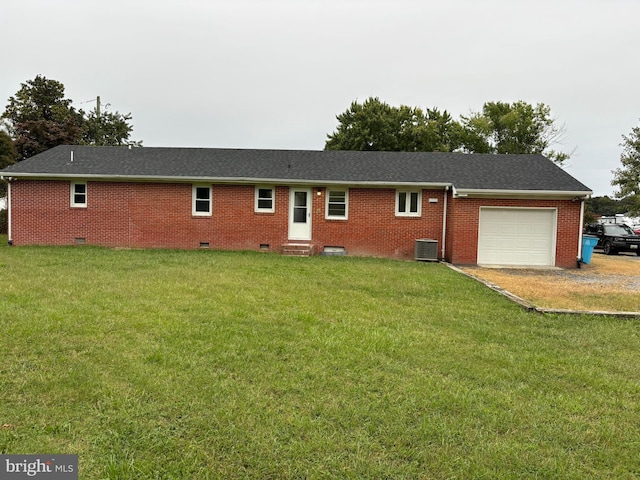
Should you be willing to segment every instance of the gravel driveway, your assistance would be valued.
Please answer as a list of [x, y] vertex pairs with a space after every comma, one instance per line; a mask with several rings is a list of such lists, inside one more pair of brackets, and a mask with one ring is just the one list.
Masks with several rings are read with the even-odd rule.
[[[513, 276], [533, 276], [546, 277], [550, 279], [559, 278], [574, 282], [578, 285], [615, 285], [624, 290], [640, 290], [640, 257], [634, 254], [622, 254], [607, 256], [600, 252], [595, 252], [590, 264], [585, 264], [579, 269], [567, 269], [537, 270], [533, 269], [515, 270], [501, 269]], [[629, 270], [627, 262], [635, 267], [634, 271]]]
[[483, 281], [493, 288], [524, 300], [525, 306], [529, 304], [540, 309], [550, 309], [607, 312], [640, 312], [640, 257], [634, 254], [605, 255], [596, 249], [589, 264], [585, 264], [579, 269], [500, 268], [462, 267], [463, 272]]

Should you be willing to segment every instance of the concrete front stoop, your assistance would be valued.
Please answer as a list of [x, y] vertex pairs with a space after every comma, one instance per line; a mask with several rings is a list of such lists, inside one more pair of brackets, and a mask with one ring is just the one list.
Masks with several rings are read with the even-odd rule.
[[312, 244], [300, 243], [288, 243], [282, 245], [281, 250], [282, 255], [289, 256], [294, 256], [307, 257], [315, 255], [316, 246]]

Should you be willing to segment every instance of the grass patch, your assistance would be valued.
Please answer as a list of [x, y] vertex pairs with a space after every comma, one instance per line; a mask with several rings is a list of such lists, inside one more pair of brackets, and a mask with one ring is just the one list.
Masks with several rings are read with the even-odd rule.
[[473, 281], [438, 264], [344, 257], [289, 258], [270, 254], [204, 251], [135, 251], [92, 248], [0, 247], [0, 328], [4, 335], [0, 347], [0, 451], [4, 453], [78, 453], [81, 478], [141, 479], [162, 478], [632, 478], [640, 473], [639, 442], [640, 342], [638, 321], [530, 314]]

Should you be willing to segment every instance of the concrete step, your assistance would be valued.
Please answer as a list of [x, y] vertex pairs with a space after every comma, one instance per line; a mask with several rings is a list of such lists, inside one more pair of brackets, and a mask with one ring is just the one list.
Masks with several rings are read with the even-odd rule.
[[282, 255], [289, 256], [296, 256], [307, 257], [311, 256], [315, 254], [315, 245], [309, 244], [290, 243], [282, 245], [281, 250]]

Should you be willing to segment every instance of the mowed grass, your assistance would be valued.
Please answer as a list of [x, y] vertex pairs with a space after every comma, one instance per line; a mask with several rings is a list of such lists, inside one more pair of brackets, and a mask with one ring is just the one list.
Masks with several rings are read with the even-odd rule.
[[528, 313], [474, 281], [439, 264], [342, 257], [289, 258], [271, 254], [204, 251], [132, 251], [95, 248], [0, 247], [0, 453], [78, 453], [81, 479], [331, 478], [461, 478], [637, 478], [640, 474], [640, 330], [638, 321], [576, 316], [544, 316]]

